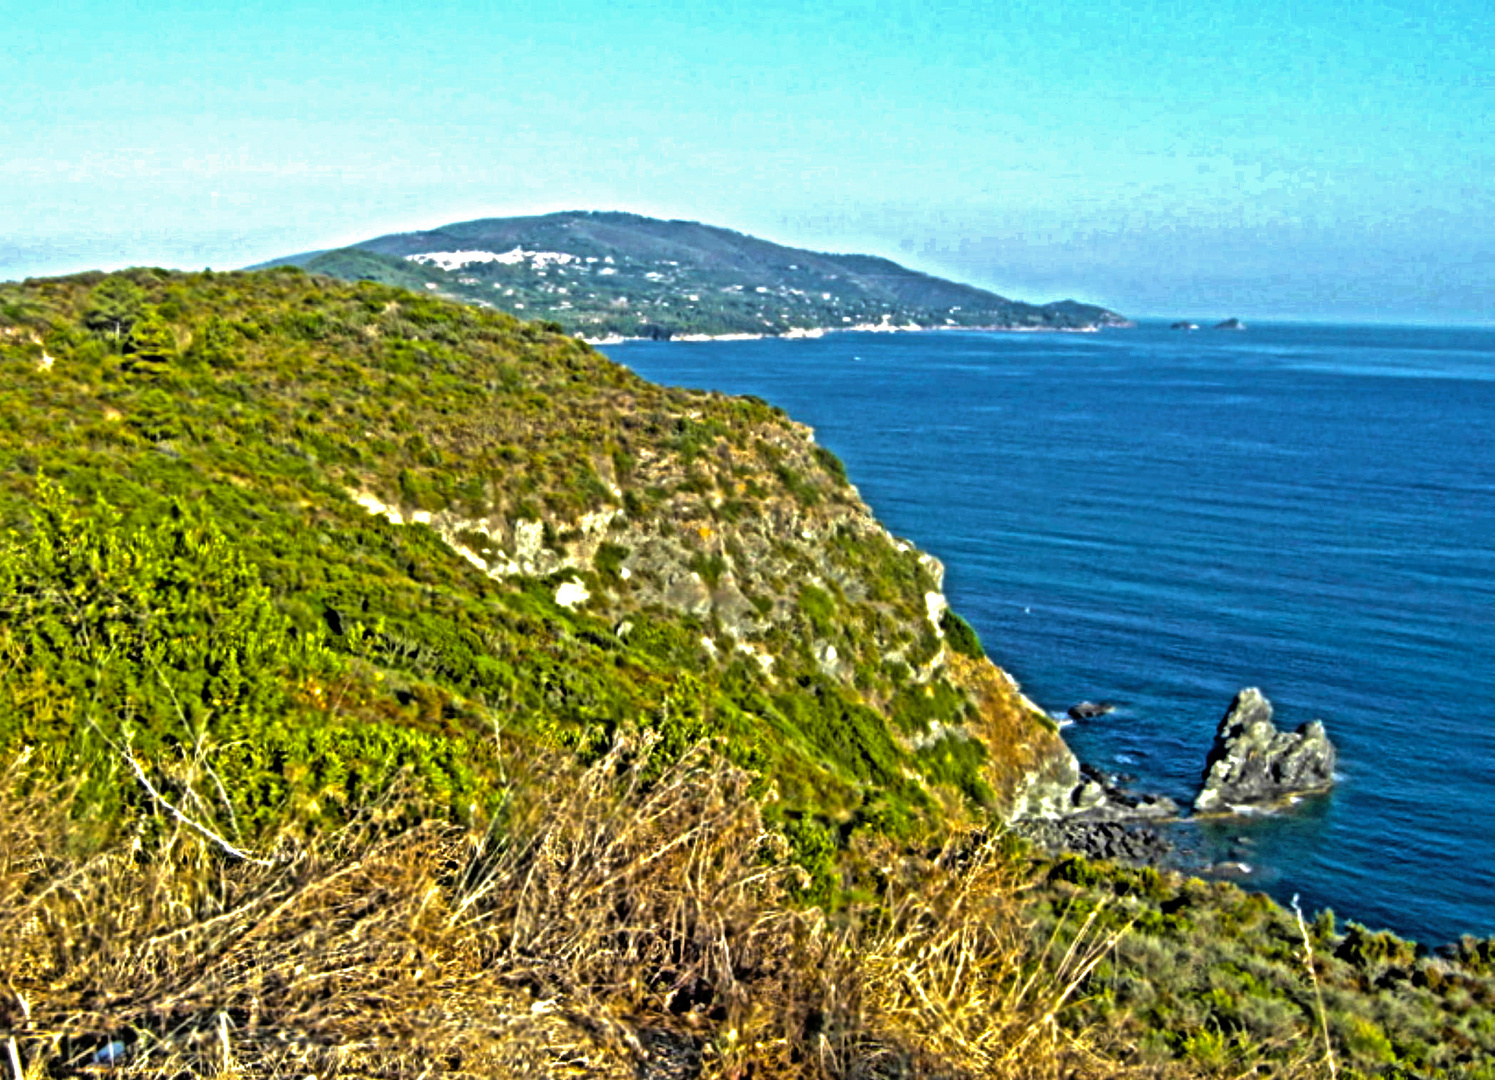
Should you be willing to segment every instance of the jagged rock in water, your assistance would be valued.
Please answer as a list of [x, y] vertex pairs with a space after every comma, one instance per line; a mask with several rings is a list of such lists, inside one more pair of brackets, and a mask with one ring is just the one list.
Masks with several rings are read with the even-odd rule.
[[1195, 812], [1223, 812], [1235, 806], [1272, 804], [1290, 795], [1324, 790], [1332, 785], [1336, 754], [1321, 721], [1306, 722], [1293, 732], [1280, 731], [1273, 723], [1271, 703], [1254, 687], [1240, 691], [1220, 724], [1206, 764], [1203, 788], [1195, 802]]
[[1246, 329], [1246, 324], [1238, 318], [1229, 318], [1215, 325], [1213, 329], [1220, 330], [1242, 331]]

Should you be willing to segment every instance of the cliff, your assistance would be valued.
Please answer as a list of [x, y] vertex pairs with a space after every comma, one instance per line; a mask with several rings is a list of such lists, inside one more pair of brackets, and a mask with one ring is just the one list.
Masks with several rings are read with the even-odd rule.
[[[335, 818], [401, 771], [415, 771], [429, 800], [467, 814], [493, 796], [492, 733], [566, 748], [588, 760], [628, 732], [647, 732], [677, 748], [708, 738], [778, 793], [775, 812], [810, 836], [859, 830], [912, 835], [948, 818], [1062, 814], [1079, 774], [1053, 727], [984, 656], [965, 624], [953, 652], [939, 562], [887, 533], [810, 430], [762, 401], [654, 387], [572, 338], [498, 314], [368, 282], [343, 283], [286, 269], [258, 273], [93, 275], [4, 287], [0, 355], [6, 433], [0, 436], [0, 514], [17, 533], [10, 573], [38, 596], [62, 570], [23, 555], [37, 540], [97, 547], [85, 589], [130, 600], [90, 616], [92, 637], [125, 642], [97, 679], [80, 673], [93, 659], [82, 639], [65, 635], [38, 653], [22, 644], [20, 621], [51, 617], [45, 607], [9, 605], [7, 646], [60, 695], [93, 680], [105, 690], [85, 704], [38, 708], [35, 690], [6, 689], [0, 751], [32, 745], [62, 773], [79, 760], [118, 764], [107, 748], [126, 734], [165, 784], [191, 730], [197, 743], [248, 742], [216, 764], [237, 816], [271, 825], [293, 806], [312, 819]], [[141, 575], [119, 546], [155, 549], [189, 579], [232, 576], [237, 595], [195, 589], [189, 614], [164, 579], [141, 591]], [[160, 639], [166, 620], [209, 627], [251, 618], [264, 622], [256, 647]], [[194, 647], [228, 649], [255, 693], [228, 700], [190, 671], [224, 661], [193, 654]], [[158, 648], [159, 678], [142, 676], [126, 655]], [[267, 596], [252, 615], [239, 609], [246, 591]], [[125, 798], [117, 775], [100, 799]], [[195, 564], [182, 548], [220, 552]]]

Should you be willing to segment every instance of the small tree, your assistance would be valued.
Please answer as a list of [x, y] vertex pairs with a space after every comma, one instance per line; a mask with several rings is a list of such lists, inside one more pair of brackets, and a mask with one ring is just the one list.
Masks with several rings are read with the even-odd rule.
[[947, 608], [943, 613], [941, 619], [941, 627], [944, 632], [947, 643], [952, 650], [963, 655], [979, 660], [985, 657], [984, 649], [975, 630], [960, 616]]
[[195, 363], [204, 363], [213, 369], [225, 369], [235, 367], [239, 358], [239, 338], [232, 325], [220, 316], [213, 315], [199, 332], [188, 352], [189, 359]]
[[123, 351], [129, 358], [128, 365], [131, 370], [152, 374], [156, 374], [168, 367], [177, 354], [175, 335], [170, 326], [152, 309], [146, 309], [143, 315], [132, 327]]
[[145, 305], [145, 294], [132, 280], [122, 277], [109, 277], [100, 283], [89, 296], [89, 305], [83, 316], [84, 325], [95, 332], [104, 334], [116, 341], [124, 339], [139, 319]]

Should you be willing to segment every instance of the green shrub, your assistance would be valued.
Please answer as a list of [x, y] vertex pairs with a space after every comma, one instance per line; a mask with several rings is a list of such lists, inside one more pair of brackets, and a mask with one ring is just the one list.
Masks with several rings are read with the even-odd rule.
[[967, 621], [947, 607], [942, 614], [940, 624], [947, 644], [953, 651], [970, 658], [980, 660], [985, 658], [984, 649], [977, 634]]

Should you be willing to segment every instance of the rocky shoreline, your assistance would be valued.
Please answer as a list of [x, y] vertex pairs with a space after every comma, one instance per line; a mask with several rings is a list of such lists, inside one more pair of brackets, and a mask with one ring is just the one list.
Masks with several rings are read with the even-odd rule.
[[586, 344], [596, 347], [643, 341], [722, 342], [775, 339], [784, 340], [815, 339], [831, 334], [864, 333], [910, 333], [962, 331], [984, 333], [1097, 333], [1103, 330], [1135, 328], [1135, 322], [1124, 321], [1078, 327], [987, 325], [956, 326], [870, 323], [838, 327], [793, 328], [783, 333], [673, 334], [667, 337], [609, 335], [601, 338], [579, 338]]
[[[1073, 854], [1095, 859], [1230, 878], [1251, 872], [1233, 849], [1225, 861], [1212, 862], [1192, 845], [1180, 845], [1178, 828], [1200, 820], [1218, 818], [1237, 813], [1269, 813], [1296, 800], [1300, 795], [1325, 792], [1333, 785], [1336, 754], [1320, 720], [1305, 723], [1292, 732], [1280, 731], [1272, 722], [1272, 704], [1255, 688], [1245, 688], [1236, 695], [1218, 727], [1201, 776], [1201, 788], [1189, 816], [1184, 816], [1175, 800], [1163, 795], [1134, 793], [1126, 786], [1133, 778], [1110, 774], [1090, 764], [1080, 764], [1080, 782], [1072, 793], [1070, 812], [1058, 817], [1025, 819], [1011, 823], [1012, 830], [1051, 855]], [[1072, 718], [1094, 719], [1111, 713], [1114, 704], [1084, 701], [1068, 710]]]
[[1057, 821], [1030, 821], [1017, 823], [1013, 828], [1016, 833], [1051, 855], [1073, 854], [1096, 860], [1117, 861], [1139, 866], [1151, 866], [1161, 869], [1170, 868], [1175, 846], [1159, 827], [1135, 822], [1069, 819]]

